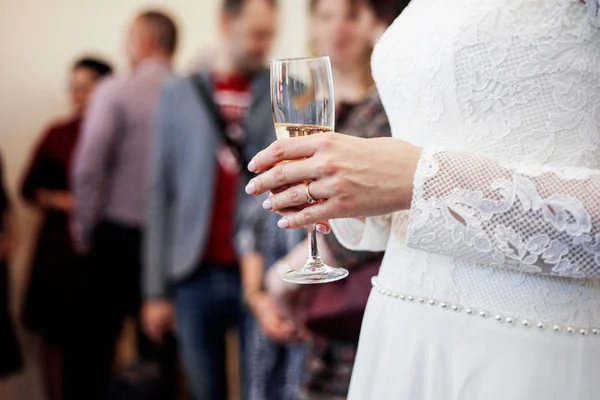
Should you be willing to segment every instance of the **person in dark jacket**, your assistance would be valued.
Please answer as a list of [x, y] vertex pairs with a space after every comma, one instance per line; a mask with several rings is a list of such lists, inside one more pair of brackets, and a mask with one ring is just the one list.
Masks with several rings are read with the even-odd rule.
[[110, 73], [112, 69], [106, 62], [92, 58], [82, 58], [74, 63], [71, 71], [69, 91], [73, 111], [69, 117], [51, 125], [41, 137], [33, 153], [21, 187], [21, 194], [27, 203], [42, 212], [42, 222], [39, 230], [35, 255], [25, 301], [23, 318], [25, 327], [39, 335], [42, 339], [41, 356], [46, 395], [49, 400], [61, 399], [62, 363], [63, 348], [75, 323], [78, 319], [74, 309], [82, 268], [79, 258], [73, 250], [68, 224], [74, 201], [70, 190], [69, 179], [72, 154], [79, 136], [82, 121], [88, 100], [98, 81]]

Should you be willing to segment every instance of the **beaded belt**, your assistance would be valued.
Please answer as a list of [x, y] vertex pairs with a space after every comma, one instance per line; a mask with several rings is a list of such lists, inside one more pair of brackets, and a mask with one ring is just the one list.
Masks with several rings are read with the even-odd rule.
[[377, 277], [372, 277], [371, 282], [374, 289], [381, 295], [395, 299], [427, 305], [445, 310], [450, 310], [457, 313], [464, 313], [470, 316], [478, 316], [483, 319], [490, 319], [493, 314], [493, 319], [499, 323], [504, 323], [508, 325], [517, 325], [526, 328], [530, 328], [534, 327], [540, 331], [546, 331], [550, 329], [556, 333], [565, 333], [569, 335], [589, 336], [587, 335], [600, 336], [600, 328], [591, 328], [545, 324], [544, 322], [531, 321], [527, 319], [519, 319], [518, 317], [495, 314], [485, 310], [477, 310], [471, 307], [465, 307], [458, 304], [450, 303], [431, 298], [419, 297], [406, 293], [400, 293], [383, 288], [377, 281]]

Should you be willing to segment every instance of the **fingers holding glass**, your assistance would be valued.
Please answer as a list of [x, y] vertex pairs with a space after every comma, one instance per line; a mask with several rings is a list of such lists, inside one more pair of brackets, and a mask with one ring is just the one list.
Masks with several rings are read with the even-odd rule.
[[328, 221], [323, 221], [325, 222], [318, 222], [316, 225], [316, 230], [321, 234], [327, 234], [331, 233], [331, 227]]
[[[302, 207], [294, 207], [278, 210], [277, 213], [283, 217], [292, 216], [301, 212], [305, 208], [312, 206], [306, 205]], [[327, 234], [331, 233], [331, 226], [328, 220], [323, 220], [318, 222], [317, 222], [315, 227], [317, 232], [323, 234]], [[312, 230], [310, 225], [305, 228]]]
[[317, 170], [314, 165], [317, 164], [311, 159], [304, 159], [304, 160], [293, 162], [282, 162], [253, 179], [248, 184], [245, 189], [247, 194], [254, 195], [258, 195], [270, 191], [276, 192], [281, 191], [281, 187], [297, 184], [299, 182], [304, 182], [312, 180], [317, 177]]
[[[327, 219], [324, 216], [332, 214], [332, 208], [333, 206], [331, 201], [326, 200], [294, 212], [284, 213], [286, 214], [278, 223], [278, 227], [286, 229], [293, 229], [307, 227], [316, 224], [320, 224]], [[328, 225], [324, 225], [317, 230], [321, 233], [324, 228], [327, 234]]]
[[[323, 203], [316, 201], [327, 197], [319, 197], [317, 185], [309, 183], [317, 178], [318, 162], [317, 152], [328, 142], [325, 138], [331, 135], [334, 129], [335, 107], [332, 72], [329, 57], [281, 60], [271, 61], [271, 97], [275, 131], [278, 140], [255, 157], [247, 167], [253, 172], [262, 174], [252, 180], [246, 188], [247, 193], [255, 195], [271, 191], [275, 206], [287, 211], [296, 208], [305, 208], [282, 219], [278, 225], [282, 228], [308, 226], [320, 220], [309, 222], [305, 219], [299, 224], [297, 215], [311, 216]], [[317, 232], [313, 229], [308, 235], [308, 256], [303, 267], [286, 272], [282, 276], [285, 281], [298, 284], [324, 283], [341, 279], [348, 275], [348, 270], [327, 266], [321, 259], [318, 249]], [[266, 201], [265, 208], [273, 208], [273, 204]], [[281, 188], [291, 185], [287, 190]]]
[[320, 139], [318, 135], [300, 138], [280, 139], [274, 142], [268, 147], [257, 154], [248, 165], [248, 171], [257, 173], [264, 172], [285, 161], [299, 160], [313, 156], [319, 147], [318, 143]]

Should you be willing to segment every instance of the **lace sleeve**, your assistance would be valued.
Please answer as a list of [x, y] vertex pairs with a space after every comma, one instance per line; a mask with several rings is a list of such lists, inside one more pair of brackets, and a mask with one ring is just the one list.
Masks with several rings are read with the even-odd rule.
[[424, 150], [415, 177], [413, 200], [409, 215], [407, 241], [410, 246], [430, 252], [451, 255], [486, 265], [543, 274], [581, 278], [586, 277], [600, 277], [600, 171], [582, 168], [563, 168], [495, 161], [478, 155], [440, 150]]
[[339, 243], [348, 249], [358, 251], [382, 252], [386, 250], [390, 233], [391, 225], [391, 216], [377, 217], [367, 218], [364, 222], [358, 219], [339, 219], [331, 221], [332, 229]]

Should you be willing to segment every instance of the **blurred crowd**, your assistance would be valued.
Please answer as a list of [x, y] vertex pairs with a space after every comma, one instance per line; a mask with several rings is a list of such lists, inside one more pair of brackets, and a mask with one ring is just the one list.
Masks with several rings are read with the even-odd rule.
[[[270, 105], [268, 58], [277, 29], [277, 0], [224, 0], [221, 7], [219, 45], [198, 71], [185, 77], [175, 74], [172, 63], [179, 38], [176, 22], [164, 11], [144, 10], [131, 23], [125, 40], [130, 74], [115, 75], [108, 61], [84, 56], [70, 67], [71, 115], [51, 124], [39, 138], [21, 182], [21, 198], [43, 213], [21, 318], [24, 326], [42, 338], [43, 384], [47, 400], [144, 399], [184, 399], [215, 400], [228, 399], [226, 336], [232, 329], [238, 333], [240, 375], [244, 400], [345, 399], [348, 389], [371, 275], [375, 275], [383, 254], [347, 251], [332, 234], [318, 238], [324, 260], [350, 270], [350, 278], [339, 283], [302, 287], [284, 284], [279, 273], [303, 266], [307, 249], [306, 231], [277, 229], [277, 216], [262, 209], [262, 200], [246, 196], [242, 190], [252, 176], [246, 171], [247, 160], [275, 139]], [[336, 130], [362, 137], [390, 136], [390, 128], [371, 76], [370, 61], [375, 42], [409, 1], [389, 0], [310, 0], [310, 48], [313, 56], [328, 55], [332, 62], [336, 102]], [[0, 185], [0, 379], [19, 372], [23, 360], [8, 309], [8, 271], [15, 220], [4, 186]], [[127, 318], [135, 319], [138, 362], [124, 368], [115, 366], [115, 345]], [[352, 299], [346, 298], [349, 284], [356, 290]], [[349, 305], [332, 310], [332, 303]]]

